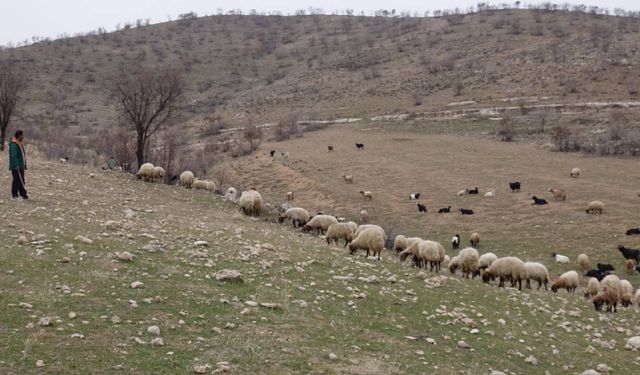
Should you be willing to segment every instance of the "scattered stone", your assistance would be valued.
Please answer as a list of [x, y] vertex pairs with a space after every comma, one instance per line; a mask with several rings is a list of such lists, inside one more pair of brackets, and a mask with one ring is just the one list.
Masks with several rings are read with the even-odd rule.
[[20, 302], [18, 305], [18, 307], [25, 309], [31, 309], [34, 307], [31, 304], [23, 302]]
[[197, 374], [205, 374], [210, 368], [211, 367], [207, 364], [208, 365], [194, 365], [193, 368], [193, 372]]
[[143, 288], [144, 285], [145, 284], [139, 281], [135, 281], [130, 284], [131, 289], [138, 289]]
[[640, 349], [640, 336], [635, 336], [628, 339], [626, 344], [624, 348], [625, 350], [629, 350], [636, 351], [639, 349]]
[[330, 353], [329, 355], [329, 359], [333, 360], [337, 360], [338, 358], [338, 356], [334, 353]]
[[115, 255], [117, 260], [122, 261], [133, 261], [133, 255], [127, 251], [122, 251], [124, 252], [116, 252]]
[[589, 370], [585, 370], [581, 375], [600, 375], [600, 373], [595, 370], [591, 369], [587, 369]]
[[86, 244], [92, 244], [93, 242], [93, 240], [92, 240], [87, 237], [80, 235], [79, 235], [75, 237], [75, 240], [79, 241]]
[[40, 318], [38, 323], [39, 325], [44, 327], [51, 326], [53, 323], [53, 319], [50, 317], [43, 317], [41, 318]]
[[607, 373], [611, 371], [613, 369], [609, 368], [607, 364], [599, 364], [596, 367], [596, 369], [598, 372], [602, 372]]
[[19, 244], [24, 244], [28, 242], [28, 240], [26, 236], [25, 235], [21, 235], [17, 238], [16, 242]]
[[40, 368], [45, 367], [45, 364], [43, 360], [37, 360], [35, 365]]
[[273, 309], [277, 309], [281, 308], [281, 305], [277, 303], [260, 303], [260, 306], [267, 308]]
[[459, 340], [457, 344], [459, 348], [466, 349], [468, 349], [472, 347], [466, 342], [462, 340]]
[[151, 340], [151, 344], [155, 346], [164, 346], [164, 342], [162, 338], [158, 337], [155, 338]]
[[160, 329], [158, 326], [154, 325], [147, 327], [147, 333], [157, 336], [161, 335], [160, 334]]
[[538, 360], [533, 356], [531, 355], [525, 359], [525, 362], [530, 364], [534, 366], [537, 366], [538, 364]]
[[77, 316], [78, 315], [74, 312], [70, 312], [68, 315], [68, 318], [71, 319], [75, 319]]
[[208, 241], [200, 240], [199, 241], [195, 241], [193, 245], [197, 247], [208, 247], [209, 245]]
[[214, 278], [218, 281], [241, 282], [243, 282], [242, 274], [238, 271], [237, 270], [233, 270], [223, 269], [213, 274]]

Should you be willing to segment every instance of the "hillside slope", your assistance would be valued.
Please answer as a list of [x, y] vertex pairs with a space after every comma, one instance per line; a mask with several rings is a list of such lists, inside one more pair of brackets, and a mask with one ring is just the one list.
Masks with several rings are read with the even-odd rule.
[[640, 76], [635, 66], [639, 64], [640, 20], [622, 17], [596, 16], [580, 13], [507, 10], [438, 18], [406, 18], [323, 16], [269, 17], [261, 16], [215, 16], [157, 24], [110, 33], [46, 42], [23, 48], [0, 50], [0, 59], [12, 62], [30, 80], [15, 127], [29, 127], [34, 138], [44, 139], [66, 150], [70, 147], [91, 148], [100, 130], [111, 129], [116, 122], [112, 82], [120, 78], [122, 73], [137, 67], [178, 66], [184, 68], [188, 84], [185, 103], [184, 126], [192, 138], [199, 139], [211, 123], [211, 113], [221, 114], [226, 127], [273, 121], [293, 112], [300, 118], [320, 118], [355, 117], [399, 111], [420, 111], [446, 108], [449, 103], [471, 100], [488, 104], [515, 97], [546, 98], [555, 102], [569, 102], [591, 100], [624, 100], [636, 98]]
[[[381, 261], [348, 255], [344, 249], [330, 248], [320, 239], [293, 231], [290, 227], [244, 217], [216, 195], [137, 181], [128, 175], [50, 163], [33, 158], [27, 177], [32, 200], [28, 202], [1, 200], [0, 303], [0, 371], [4, 374], [47, 373], [184, 373], [231, 368], [236, 373], [337, 373], [380, 374], [398, 373], [485, 374], [491, 369], [520, 374], [579, 373], [602, 362], [622, 373], [631, 373], [638, 365], [637, 355], [623, 350], [626, 339], [639, 333], [636, 310], [622, 308], [617, 315], [600, 314], [578, 293], [571, 295], [540, 291], [503, 289], [450, 275], [421, 274], [386, 251]], [[235, 269], [243, 274], [243, 283], [219, 282], [212, 275], [223, 269]], [[134, 255], [133, 262], [120, 262], [113, 253], [127, 251]], [[9, 180], [4, 172], [0, 178], [0, 191], [7, 191]], [[144, 283], [140, 289], [130, 287], [136, 280]], [[208, 247], [196, 246], [196, 241], [208, 241]], [[94, 242], [86, 243], [79, 236], [85, 236]]]

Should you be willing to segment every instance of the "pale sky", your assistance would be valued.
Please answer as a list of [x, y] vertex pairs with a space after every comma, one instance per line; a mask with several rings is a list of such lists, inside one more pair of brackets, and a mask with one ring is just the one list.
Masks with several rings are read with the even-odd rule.
[[[227, 9], [242, 9], [245, 13], [252, 9], [263, 11], [280, 10], [283, 14], [292, 13], [298, 9], [321, 8], [327, 13], [348, 8], [353, 9], [358, 13], [363, 10], [366, 15], [377, 9], [395, 9], [399, 12], [405, 10], [417, 11], [423, 13], [427, 10], [464, 8], [478, 4], [477, 0], [325, 0], [317, 1], [293, 0], [158, 0], [0, 0], [0, 45], [19, 42], [34, 36], [43, 36], [54, 37], [63, 33], [71, 34], [85, 32], [102, 27], [110, 31], [119, 23], [133, 22], [137, 19], [150, 19], [152, 23], [167, 21], [169, 16], [174, 20], [179, 14], [194, 11], [200, 15], [215, 14], [218, 8]], [[567, 2], [605, 7], [612, 11], [615, 8], [638, 11], [640, 7], [638, 0], [585, 0]], [[503, 1], [487, 1], [495, 4]]]

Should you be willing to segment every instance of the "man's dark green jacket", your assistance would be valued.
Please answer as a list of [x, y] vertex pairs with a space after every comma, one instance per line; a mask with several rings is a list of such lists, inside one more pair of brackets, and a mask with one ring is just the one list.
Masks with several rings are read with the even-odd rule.
[[24, 152], [22, 147], [18, 144], [12, 141], [9, 144], [9, 170], [12, 171], [18, 169], [22, 169], [22, 170], [26, 169], [25, 158]]

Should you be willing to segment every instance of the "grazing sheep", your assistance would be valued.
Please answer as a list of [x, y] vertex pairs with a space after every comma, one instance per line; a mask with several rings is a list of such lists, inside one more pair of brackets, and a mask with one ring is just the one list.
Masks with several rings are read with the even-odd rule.
[[445, 254], [443, 260], [441, 264], [441, 267], [446, 268], [448, 268], [448, 265], [451, 259], [448, 255]]
[[516, 182], [509, 182], [510, 190], [511, 188], [512, 192], [520, 191], [521, 187], [521, 183], [518, 181], [514, 181]]
[[606, 271], [615, 271], [615, 269], [611, 264], [607, 263], [597, 263], [597, 269], [603, 272]]
[[625, 265], [626, 271], [630, 274], [634, 273], [635, 267], [633, 260], [629, 259], [627, 259], [626, 263], [625, 261]]
[[350, 226], [353, 232], [355, 233], [355, 232], [358, 228], [358, 224], [352, 221], [347, 221], [346, 224]]
[[371, 191], [362, 191], [362, 189], [359, 193], [362, 195], [365, 201], [367, 200], [372, 201], [373, 197]]
[[518, 283], [518, 289], [522, 290], [522, 280], [527, 278], [527, 272], [523, 261], [516, 257], [503, 257], [495, 260], [482, 274], [483, 282], [487, 283], [497, 277], [499, 278], [499, 287], [504, 287], [504, 281], [509, 280], [511, 281], [511, 286], [513, 287]]
[[497, 259], [498, 259], [496, 255], [492, 252], [488, 252], [480, 256], [478, 262], [478, 269], [475, 271], [473, 277], [478, 276], [482, 273], [480, 272], [483, 271], [487, 268]]
[[462, 215], [473, 215], [474, 213], [475, 212], [471, 209], [460, 208], [459, 211], [460, 211]]
[[580, 253], [576, 259], [577, 269], [583, 272], [586, 271], [589, 267], [589, 259], [587, 255], [583, 253], [581, 255]]
[[478, 269], [479, 265], [479, 254], [477, 250], [472, 247], [468, 247], [459, 251], [458, 258], [458, 262], [464, 277], [467, 278], [472, 277]]
[[622, 245], [618, 245], [618, 249], [624, 257], [626, 259], [630, 259], [634, 261], [638, 264], [640, 264], [640, 250], [636, 249], [628, 248]]
[[421, 193], [412, 193], [409, 195], [409, 199], [412, 200], [416, 200], [420, 198]]
[[333, 216], [329, 215], [319, 214], [310, 219], [303, 227], [303, 231], [315, 230], [317, 234], [324, 234], [332, 224], [338, 224], [338, 220]]
[[574, 168], [570, 171], [570, 177], [572, 177], [576, 178], [580, 176], [581, 172], [580, 168], [576, 168], [578, 167]]
[[549, 280], [549, 274], [547, 268], [543, 264], [536, 262], [525, 262], [524, 265], [527, 271], [527, 275], [526, 284], [527, 288], [531, 289], [530, 280], [534, 280], [538, 282], [538, 286], [537, 290], [539, 290], [542, 285], [544, 285], [546, 291]]
[[418, 210], [421, 213], [427, 213], [427, 206], [419, 203], [417, 204]]
[[601, 290], [592, 300], [594, 306], [597, 311], [602, 311], [602, 304], [607, 304], [607, 312], [617, 312], [617, 304], [620, 300], [622, 295], [622, 288], [619, 277], [613, 275], [607, 275], [600, 283]]
[[262, 197], [259, 192], [253, 189], [246, 190], [248, 191], [243, 191], [238, 201], [238, 207], [242, 210], [244, 214], [252, 216], [259, 216], [262, 211], [263, 207], [263, 202]]
[[236, 189], [233, 187], [229, 187], [226, 192], [224, 197], [228, 200], [233, 201], [231, 202], [236, 202], [238, 198], [237, 195], [238, 194]]
[[496, 194], [495, 191], [489, 191], [484, 194], [484, 197], [495, 197]]
[[422, 240], [412, 244], [406, 249], [400, 253], [400, 260], [403, 261], [410, 255], [417, 257], [419, 267], [426, 267], [427, 261], [429, 264], [429, 270], [438, 272], [441, 268], [441, 264], [444, 259], [445, 252], [443, 246], [437, 242], [428, 240]]
[[334, 147], [330, 145], [328, 147], [328, 151], [330, 152], [334, 150]]
[[269, 153], [272, 158], [273, 158], [276, 152], [276, 150], [270, 150], [270, 151]]
[[468, 194], [468, 190], [466, 189], [462, 190], [461, 190], [456, 194], [459, 196], [463, 196]]
[[161, 182], [163, 180], [165, 176], [165, 169], [159, 166], [155, 166], [153, 169], [152, 174], [152, 179], [154, 180], [158, 180], [158, 178]]
[[386, 240], [387, 236], [383, 228], [377, 225], [373, 224], [364, 224], [359, 226], [355, 232], [355, 237], [356, 237], [363, 231], [367, 229], [371, 229], [372, 228], [382, 234], [384, 239]]
[[623, 307], [627, 307], [633, 304], [632, 303], [632, 302], [634, 295], [633, 296], [634, 291], [633, 287], [629, 281], [627, 280], [622, 280], [620, 281], [621, 291], [621, 302], [623, 306]]
[[350, 224], [346, 223], [337, 223], [329, 226], [327, 230], [326, 237], [327, 244], [330, 245], [333, 240], [337, 247], [339, 244], [339, 239], [344, 239], [345, 243], [344, 248], [353, 240], [354, 230]]
[[480, 237], [479, 233], [475, 232], [471, 234], [470, 239], [470, 243], [472, 247], [477, 248], [480, 241]]
[[145, 163], [140, 166], [140, 167], [137, 173], [137, 177], [138, 179], [142, 179], [147, 182], [152, 180], [153, 178], [153, 171], [154, 167], [153, 164], [149, 163]]
[[422, 241], [422, 239], [418, 237], [410, 237], [408, 238], [403, 235], [397, 235], [394, 240], [394, 248], [396, 252], [397, 253], [398, 253], [404, 250], [414, 243], [421, 241]]
[[558, 263], [564, 264], [569, 263], [570, 259], [566, 256], [555, 253], [552, 253], [552, 257], [556, 258], [555, 259], [555, 262]]
[[298, 207], [294, 207], [286, 210], [283, 214], [278, 217], [278, 222], [281, 223], [287, 219], [291, 219], [293, 227], [295, 228], [304, 226], [310, 219], [310, 214], [306, 209]]
[[346, 184], [352, 184], [353, 182], [353, 175], [350, 175], [342, 174], [343, 179]]
[[67, 164], [67, 163], [69, 159], [69, 157], [64, 157], [59, 159], [60, 164]]
[[596, 278], [590, 278], [584, 293], [585, 298], [592, 298], [598, 294], [600, 290], [600, 283], [598, 279]]
[[180, 174], [179, 181], [180, 185], [188, 189], [191, 189], [194, 182], [195, 182], [195, 178], [194, 174], [190, 171], [185, 171]]
[[455, 234], [452, 239], [452, 249], [459, 249], [460, 243], [460, 238], [459, 234]]
[[364, 150], [364, 144], [360, 143], [355, 143], [356, 149], [359, 150]]
[[286, 193], [287, 202], [288, 201], [292, 201], [294, 198], [294, 192], [292, 191], [290, 191]]
[[533, 196], [532, 199], [535, 201], [531, 204], [534, 205], [545, 205], [549, 203], [546, 200], [538, 198], [537, 196]]
[[455, 257], [451, 258], [448, 264], [448, 268], [450, 273], [453, 274], [455, 274], [460, 265], [459, 260], [459, 256], [453, 256]]
[[564, 273], [557, 279], [556, 279], [550, 289], [555, 293], [560, 289], [566, 289], [570, 293], [574, 293], [579, 283], [579, 274], [575, 271], [569, 271]]
[[348, 247], [349, 247], [350, 254], [354, 254], [358, 249], [365, 249], [367, 258], [372, 251], [374, 257], [377, 255], [378, 260], [380, 260], [381, 253], [384, 248], [385, 236], [380, 231], [375, 228], [367, 228], [358, 233]]
[[367, 211], [365, 210], [361, 210], [360, 213], [360, 219], [363, 223], [367, 222], [369, 216]]
[[289, 152], [287, 151], [285, 152], [281, 152], [281, 157], [284, 159], [289, 159]]
[[628, 229], [625, 233], [625, 235], [640, 235], [640, 228], [630, 228], [632, 229]]
[[470, 195], [478, 195], [479, 193], [478, 187], [473, 188], [475, 189], [467, 189], [467, 193]]
[[200, 180], [196, 178], [192, 184], [192, 188], [199, 190], [204, 190], [213, 192], [215, 189], [215, 183], [211, 181], [204, 180]]
[[451, 206], [449, 206], [445, 208], [440, 208], [438, 212], [439, 213], [450, 213]]
[[587, 214], [602, 214], [602, 213], [604, 209], [604, 203], [596, 200], [597, 201], [591, 201], [588, 205], [588, 207], [586, 211]]
[[549, 188], [549, 191], [553, 196], [555, 200], [560, 200], [565, 201], [566, 199], [566, 194], [564, 190], [559, 189]]

